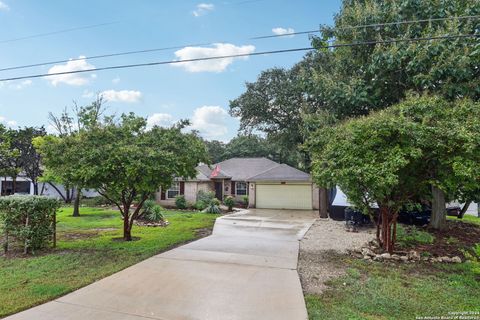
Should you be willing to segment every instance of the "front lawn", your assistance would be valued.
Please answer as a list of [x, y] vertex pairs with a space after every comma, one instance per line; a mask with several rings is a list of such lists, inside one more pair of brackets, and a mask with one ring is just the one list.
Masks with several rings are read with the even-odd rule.
[[141, 237], [138, 241], [127, 242], [115, 240], [122, 237], [122, 222], [118, 211], [95, 208], [82, 207], [81, 212], [81, 217], [71, 217], [72, 208], [62, 208], [57, 217], [57, 249], [38, 253], [31, 257], [0, 257], [0, 317], [8, 315], [53, 299], [112, 274], [149, 257], [185, 242], [196, 238], [207, 229], [211, 229], [218, 215], [198, 213], [168, 211], [165, 218], [171, 223], [166, 227], [144, 227], [134, 226], [131, 233], [135, 237]]
[[307, 294], [306, 299], [309, 320], [331, 319], [416, 319], [416, 317], [448, 317], [450, 312], [480, 312], [480, 276], [474, 273], [468, 264], [437, 265], [415, 264], [390, 265], [347, 258], [339, 263], [347, 267], [346, 275], [329, 282], [329, 288], [322, 296]]

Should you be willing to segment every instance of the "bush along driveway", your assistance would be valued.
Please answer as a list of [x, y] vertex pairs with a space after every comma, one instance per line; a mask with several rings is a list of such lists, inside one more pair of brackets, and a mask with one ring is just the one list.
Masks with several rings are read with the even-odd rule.
[[166, 218], [171, 223], [166, 227], [133, 227], [133, 236], [140, 238], [136, 241], [126, 242], [116, 239], [122, 237], [122, 221], [118, 211], [83, 207], [81, 211], [81, 217], [71, 217], [72, 208], [62, 208], [58, 214], [57, 235], [58, 242], [55, 250], [41, 251], [32, 256], [17, 255], [9, 256], [0, 256], [0, 317], [8, 315], [53, 299], [112, 274], [151, 256], [204, 235], [211, 229], [218, 215], [184, 212], [166, 212]]

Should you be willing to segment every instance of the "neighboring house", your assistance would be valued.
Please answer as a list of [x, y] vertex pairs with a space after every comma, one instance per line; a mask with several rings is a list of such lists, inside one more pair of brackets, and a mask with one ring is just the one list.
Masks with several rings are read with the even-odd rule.
[[[34, 187], [32, 182], [28, 178], [21, 174], [16, 178], [15, 187], [15, 194], [21, 194], [34, 195]], [[61, 199], [61, 197], [57, 191], [53, 186], [48, 183], [38, 182], [38, 193], [42, 195], [56, 198]], [[0, 195], [3, 196], [7, 195], [11, 195], [13, 190], [13, 179], [10, 177], [0, 177]], [[83, 189], [82, 192], [83, 196], [88, 198], [98, 196], [99, 194], [95, 190], [91, 189]], [[65, 189], [63, 185], [55, 184], [56, 188], [65, 195]]]
[[195, 178], [186, 180], [178, 178], [169, 189], [165, 190], [160, 189], [156, 196], [158, 203], [167, 206], [174, 206], [176, 195], [184, 195], [187, 201], [192, 204], [196, 202], [198, 191], [202, 190], [215, 192], [216, 198], [223, 200], [225, 196], [232, 196], [239, 202], [243, 201], [244, 196], [248, 196], [249, 208], [303, 209], [318, 209], [318, 189], [311, 181], [310, 175], [285, 164], [280, 164], [266, 158], [232, 158], [210, 166], [202, 164], [197, 167], [197, 174]]

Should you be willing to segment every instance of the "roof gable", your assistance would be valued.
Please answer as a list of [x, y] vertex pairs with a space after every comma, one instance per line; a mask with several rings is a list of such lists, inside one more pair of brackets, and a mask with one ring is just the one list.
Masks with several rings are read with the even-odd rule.
[[279, 165], [249, 178], [248, 181], [310, 181], [310, 175], [304, 172], [292, 167], [285, 164], [279, 164]]
[[220, 170], [219, 174], [214, 178], [230, 178], [235, 181], [306, 181], [310, 180], [310, 175], [306, 173], [285, 164], [280, 164], [266, 158], [232, 158], [210, 166], [204, 164], [197, 166], [198, 173], [195, 180], [202, 181], [206, 181], [211, 180], [211, 174], [217, 165]]

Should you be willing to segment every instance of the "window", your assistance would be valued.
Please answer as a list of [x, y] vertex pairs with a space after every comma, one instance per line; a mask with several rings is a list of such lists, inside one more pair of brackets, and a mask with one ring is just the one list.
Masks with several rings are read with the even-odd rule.
[[245, 182], [236, 182], [236, 195], [247, 195], [247, 183]]
[[178, 195], [180, 194], [180, 183], [178, 182], [174, 182], [171, 186], [166, 192], [167, 198], [174, 198]]

